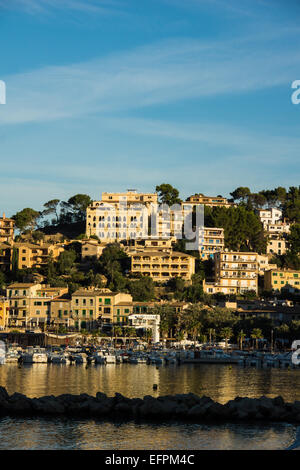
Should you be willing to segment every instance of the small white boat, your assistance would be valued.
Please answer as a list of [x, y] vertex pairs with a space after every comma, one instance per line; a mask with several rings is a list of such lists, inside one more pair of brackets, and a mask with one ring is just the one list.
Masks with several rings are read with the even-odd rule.
[[5, 361], [5, 363], [14, 363], [18, 362], [19, 357], [19, 353], [17, 351], [13, 350], [6, 352]]
[[110, 363], [116, 363], [116, 356], [111, 354], [108, 354], [104, 356], [105, 358], [105, 360], [107, 364]]
[[50, 362], [54, 364], [63, 364], [70, 363], [70, 360], [68, 356], [64, 354], [52, 354], [50, 358]]

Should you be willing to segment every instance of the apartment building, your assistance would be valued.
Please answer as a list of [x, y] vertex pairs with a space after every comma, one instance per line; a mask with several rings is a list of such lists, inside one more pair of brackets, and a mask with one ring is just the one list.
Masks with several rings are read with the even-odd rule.
[[266, 250], [268, 255], [282, 255], [286, 253], [287, 247], [287, 242], [285, 237], [281, 235], [273, 234], [269, 234], [267, 242], [267, 248]]
[[131, 325], [132, 326], [138, 330], [139, 329], [148, 330], [148, 329], [152, 330], [152, 339], [153, 343], [158, 343], [160, 340], [160, 315], [150, 314], [133, 314], [129, 316], [129, 320]]
[[156, 193], [139, 193], [133, 190], [122, 193], [102, 193], [102, 200], [93, 202], [87, 209], [87, 215], [86, 230], [87, 236], [96, 235], [103, 242], [110, 243], [117, 241], [130, 240], [140, 238], [168, 238], [172, 237], [181, 238], [182, 234], [185, 215], [185, 210], [190, 213], [191, 207], [185, 208], [179, 204], [171, 209], [166, 205], [159, 206]]
[[284, 235], [289, 233], [290, 231], [290, 224], [289, 224], [285, 222], [276, 222], [278, 223], [270, 224], [266, 224], [264, 227], [265, 231], [267, 234], [268, 235], [272, 235], [274, 234], [284, 236]]
[[168, 307], [173, 309], [174, 313], [178, 314], [178, 315], [185, 309], [189, 307], [189, 303], [185, 302], [168, 302], [162, 301], [158, 302], [150, 301], [151, 302], [134, 301], [133, 304], [133, 313], [136, 314], [151, 314], [155, 313], [156, 309], [158, 309], [161, 307]]
[[11, 245], [2, 242], [1, 244], [0, 242], [0, 269], [4, 271], [5, 272], [11, 270], [12, 264], [12, 254], [13, 252], [11, 248]]
[[48, 262], [50, 256], [55, 261], [64, 250], [64, 246], [60, 244], [37, 243], [37, 244], [22, 242], [17, 242], [19, 243], [14, 243], [11, 249], [15, 248], [17, 250], [18, 264], [18, 268], [20, 269], [36, 267], [40, 267]]
[[265, 271], [269, 271], [271, 269], [276, 269], [277, 265], [275, 264], [271, 264], [269, 263], [270, 255], [258, 255], [257, 259], [258, 261], [258, 274], [260, 275], [264, 275]]
[[224, 228], [213, 228], [205, 227], [203, 228], [199, 228], [199, 250], [200, 256], [202, 260], [214, 259], [214, 254], [221, 251], [224, 251]]
[[159, 282], [166, 282], [173, 277], [180, 277], [186, 281], [190, 281], [192, 276], [195, 272], [195, 258], [192, 256], [185, 253], [175, 252], [171, 250], [165, 251], [160, 251], [156, 250], [154, 251], [137, 252], [128, 253], [131, 259], [131, 273], [138, 273], [144, 276], [148, 276]]
[[7, 318], [7, 327], [14, 327], [31, 328], [40, 327], [44, 327], [49, 324], [51, 313], [51, 301], [55, 298], [67, 293], [68, 288], [64, 287], [51, 287], [47, 285], [43, 285], [36, 283], [13, 283], [6, 288], [6, 297], [9, 304], [9, 312]]
[[[212, 197], [203, 195], [204, 194], [200, 193], [191, 196], [186, 199], [186, 202], [190, 203], [192, 205], [204, 205], [212, 207], [225, 207], [229, 208], [230, 207], [235, 206], [235, 204], [231, 202], [230, 202], [225, 198], [221, 196]], [[187, 203], [182, 203], [185, 204]]]
[[51, 305], [50, 310], [49, 326], [59, 328], [60, 325], [67, 328], [75, 326], [75, 322], [72, 315], [72, 303], [71, 299], [67, 298], [63, 295], [62, 297], [56, 297], [50, 301]]
[[122, 244], [123, 248], [125, 252], [132, 252], [161, 251], [170, 251], [172, 247], [172, 243], [177, 239], [174, 238], [150, 238], [146, 239], [134, 239]]
[[14, 238], [14, 230], [15, 222], [13, 219], [7, 218], [6, 217], [4, 212], [3, 215], [0, 219], [0, 243], [9, 243], [13, 242]]
[[135, 190], [128, 190], [127, 192], [121, 193], [102, 193], [102, 197], [101, 201], [95, 201], [87, 208], [86, 229], [87, 236], [96, 235], [102, 242], [111, 243], [115, 241], [126, 240], [136, 238], [143, 238], [148, 236], [148, 228], [149, 218], [151, 214], [151, 204], [157, 204], [157, 193], [139, 193]]
[[79, 329], [81, 328], [90, 330], [99, 327], [100, 324], [105, 324], [110, 325], [114, 323], [121, 324], [128, 324], [128, 317], [132, 312], [133, 307], [132, 302], [132, 296], [128, 294], [111, 292], [109, 289], [101, 289], [89, 288], [87, 289], [79, 289], [72, 294], [71, 309], [75, 327]]
[[88, 240], [83, 240], [81, 244], [81, 257], [82, 261], [85, 261], [92, 258], [100, 258], [104, 249], [107, 245], [98, 241], [94, 239], [90, 239]]
[[264, 226], [266, 226], [270, 224], [273, 225], [278, 223], [281, 222], [282, 218], [282, 211], [276, 208], [271, 208], [267, 209], [262, 209], [257, 211], [258, 214], [261, 221]]
[[6, 321], [8, 313], [9, 308], [9, 304], [6, 298], [4, 297], [0, 297], [0, 331], [5, 329], [6, 325]]
[[215, 281], [210, 283], [205, 281], [203, 285], [204, 292], [209, 293], [237, 294], [254, 290], [257, 294], [258, 288], [258, 254], [249, 252], [236, 252], [222, 251], [224, 252], [219, 252], [214, 255], [215, 263]]
[[300, 292], [300, 271], [288, 270], [273, 269], [269, 271], [266, 271], [264, 275], [264, 286], [265, 290], [277, 292], [284, 288], [288, 290], [293, 293], [293, 292], [297, 293]]

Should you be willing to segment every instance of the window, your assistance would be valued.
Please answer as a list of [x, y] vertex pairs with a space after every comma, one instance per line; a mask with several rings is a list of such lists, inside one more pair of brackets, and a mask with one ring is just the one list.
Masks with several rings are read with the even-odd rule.
[[110, 298], [106, 298], [105, 301], [105, 305], [110, 305], [111, 303], [111, 299]]

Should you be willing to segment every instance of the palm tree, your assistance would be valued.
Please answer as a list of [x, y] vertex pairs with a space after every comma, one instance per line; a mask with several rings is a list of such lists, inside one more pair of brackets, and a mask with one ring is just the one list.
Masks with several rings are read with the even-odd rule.
[[144, 336], [143, 336], [146, 341], [147, 341], [147, 342], [149, 346], [151, 339], [152, 341], [153, 333], [151, 328], [147, 328], [145, 332], [144, 331]]
[[263, 339], [263, 337], [262, 330], [258, 328], [256, 328], [252, 330], [251, 338], [254, 339], [255, 339], [256, 343], [256, 349], [258, 349], [258, 339]]
[[215, 337], [216, 332], [215, 329], [211, 328], [208, 329], [209, 339], [209, 343], [211, 346], [212, 342], [211, 339]]
[[119, 338], [122, 334], [122, 328], [119, 326], [115, 326], [114, 329], [114, 333], [117, 338], [119, 335]]
[[243, 342], [246, 336], [246, 335], [243, 331], [242, 329], [238, 334], [238, 336], [237, 337], [240, 344], [240, 348], [242, 351], [243, 347]]
[[202, 309], [198, 306], [194, 306], [191, 308], [187, 309], [182, 312], [178, 322], [178, 326], [180, 331], [184, 331], [191, 335], [195, 344], [197, 336], [200, 334], [202, 327], [202, 321], [201, 323], [202, 315]]
[[228, 345], [228, 341], [233, 335], [233, 333], [232, 328], [228, 327], [224, 327], [221, 331], [220, 333], [221, 335], [225, 340], [225, 347], [227, 350]]

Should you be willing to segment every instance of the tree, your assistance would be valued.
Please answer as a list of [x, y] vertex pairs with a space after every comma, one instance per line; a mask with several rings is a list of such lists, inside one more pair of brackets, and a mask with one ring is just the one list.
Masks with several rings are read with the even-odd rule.
[[238, 334], [238, 336], [237, 336], [240, 346], [241, 351], [243, 348], [243, 342], [246, 336], [246, 335], [242, 329]]
[[243, 202], [246, 203], [251, 193], [250, 189], [247, 187], [238, 187], [238, 188], [229, 194], [232, 196], [233, 200], [238, 200]]
[[35, 242], [44, 240], [45, 236], [43, 232], [38, 230], [32, 233], [32, 238]]
[[225, 346], [227, 350], [228, 345], [228, 341], [233, 335], [233, 333], [232, 328], [228, 327], [223, 327], [220, 333], [221, 337], [225, 339]]
[[114, 326], [114, 336], [118, 337], [122, 336], [122, 328], [119, 326]]
[[252, 193], [250, 197], [251, 204], [255, 209], [259, 209], [266, 205], [267, 201], [266, 197], [263, 194], [259, 193]]
[[61, 221], [66, 223], [67, 222], [84, 222], [86, 218], [86, 210], [88, 206], [92, 203], [90, 196], [83, 194], [78, 194], [73, 196], [66, 202], [61, 202], [62, 210], [61, 217]]
[[27, 230], [32, 231], [36, 228], [37, 224], [37, 222], [41, 214], [38, 212], [30, 208], [26, 208], [21, 211], [17, 212], [12, 218], [15, 220], [15, 224], [16, 228], [20, 230], [21, 232], [25, 232]]
[[220, 207], [210, 208], [212, 207], [205, 208], [205, 227], [224, 227], [225, 247], [234, 251], [255, 251], [259, 253], [265, 253], [266, 249], [267, 241], [265, 236], [263, 227], [259, 218], [254, 212], [242, 206], [228, 208]]
[[152, 340], [153, 336], [153, 332], [151, 328], [147, 328], [144, 333], [143, 338], [146, 340], [149, 345]]
[[58, 258], [57, 265], [58, 269], [61, 274], [66, 274], [70, 273], [76, 259], [76, 255], [75, 251], [71, 250], [66, 250], [61, 253], [60, 254]]
[[252, 331], [251, 338], [254, 339], [255, 339], [256, 345], [256, 349], [258, 349], [258, 341], [259, 339], [263, 339], [263, 337], [262, 330], [259, 328], [254, 328]]
[[99, 260], [99, 266], [102, 273], [108, 277], [109, 281], [111, 281], [115, 271], [119, 272], [123, 274], [125, 273], [129, 266], [129, 258], [125, 252], [123, 251], [118, 243], [109, 244], [105, 247]]
[[214, 328], [210, 328], [208, 329], [209, 339], [209, 343], [211, 346], [212, 342], [212, 338], [215, 338], [216, 332]]
[[163, 184], [156, 186], [156, 192], [158, 193], [159, 197], [159, 202], [171, 206], [175, 204], [179, 204], [181, 203], [181, 199], [179, 197], [179, 191], [171, 185], [169, 184], [163, 183]]
[[148, 301], [152, 300], [155, 296], [154, 287], [154, 283], [152, 278], [145, 276], [144, 276], [140, 278], [141, 279], [131, 281], [129, 284], [129, 289], [130, 293], [132, 296], [134, 301]]
[[160, 305], [162, 306], [157, 306], [153, 309], [151, 313], [155, 314], [160, 316], [160, 330], [163, 337], [167, 336], [172, 337], [172, 330], [175, 330], [177, 321], [177, 315], [175, 309], [170, 305]]
[[59, 220], [58, 207], [60, 203], [60, 200], [58, 199], [54, 199], [49, 201], [44, 204], [45, 209], [42, 213], [44, 217], [45, 216], [52, 214], [55, 214], [56, 218], [56, 221], [58, 224]]
[[202, 322], [203, 313], [202, 306], [196, 305], [187, 309], [182, 312], [179, 318], [179, 324], [178, 322], [179, 329], [184, 331], [191, 336], [194, 342], [194, 347], [197, 338], [200, 334], [203, 327], [203, 320]]
[[290, 233], [288, 234], [287, 239], [289, 246], [289, 251], [294, 254], [298, 256], [300, 253], [300, 223], [297, 223], [292, 225], [290, 229]]

